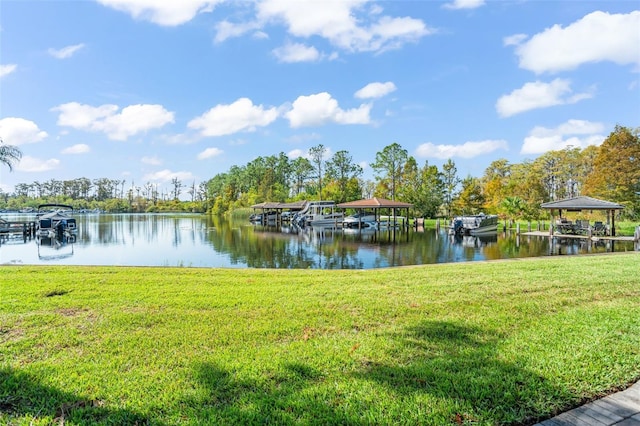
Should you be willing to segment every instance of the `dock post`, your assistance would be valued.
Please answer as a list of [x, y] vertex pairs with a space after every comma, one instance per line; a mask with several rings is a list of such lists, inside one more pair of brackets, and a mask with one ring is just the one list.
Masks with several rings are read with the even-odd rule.
[[636, 242], [640, 242], [640, 226], [637, 226], [634, 235], [634, 241]]
[[520, 235], [520, 223], [517, 223], [516, 226], [516, 234], [519, 235]]

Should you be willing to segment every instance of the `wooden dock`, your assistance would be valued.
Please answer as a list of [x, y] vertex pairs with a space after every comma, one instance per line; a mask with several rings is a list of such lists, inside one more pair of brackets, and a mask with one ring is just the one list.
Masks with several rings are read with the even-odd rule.
[[36, 233], [36, 221], [12, 221], [0, 220], [0, 245], [10, 239], [22, 238], [25, 242], [35, 237]]
[[534, 236], [554, 238], [573, 239], [579, 239], [597, 241], [607, 241], [605, 240], [614, 241], [636, 241], [634, 236], [592, 236], [576, 234], [561, 234], [557, 233], [551, 234], [547, 231], [532, 231], [528, 232], [522, 232], [521, 235], [528, 236]]

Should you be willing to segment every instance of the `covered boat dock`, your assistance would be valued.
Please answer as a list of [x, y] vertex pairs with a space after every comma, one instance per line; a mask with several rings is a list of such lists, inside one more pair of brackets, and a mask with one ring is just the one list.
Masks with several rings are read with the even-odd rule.
[[296, 202], [289, 203], [271, 202], [265, 202], [253, 205], [251, 207], [254, 211], [261, 210], [260, 220], [255, 221], [267, 225], [269, 215], [273, 213], [275, 223], [282, 224], [282, 213], [285, 211], [295, 212], [303, 210], [308, 202], [304, 200]]
[[[388, 216], [393, 218], [392, 221], [397, 222], [397, 218], [404, 218], [402, 225], [404, 227], [408, 227], [408, 217], [409, 209], [414, 205], [409, 203], [395, 201], [382, 198], [374, 197], [374, 198], [358, 200], [349, 202], [342, 203], [337, 205], [338, 208], [349, 209], [353, 209], [361, 213], [367, 209], [375, 211], [376, 221], [380, 222], [380, 217], [379, 210], [386, 209], [389, 214]], [[400, 213], [404, 210], [406, 211], [406, 215], [397, 215], [398, 210]]]
[[[550, 235], [556, 232], [565, 235], [585, 235], [589, 237], [596, 235], [608, 236], [615, 237], [615, 212], [624, 209], [624, 206], [616, 203], [584, 196], [575, 197], [541, 204], [541, 208], [550, 210], [551, 220]], [[597, 221], [592, 224], [587, 220], [578, 220], [572, 221], [563, 216], [563, 211], [566, 212], [597, 211], [606, 211], [606, 222], [599, 222]]]

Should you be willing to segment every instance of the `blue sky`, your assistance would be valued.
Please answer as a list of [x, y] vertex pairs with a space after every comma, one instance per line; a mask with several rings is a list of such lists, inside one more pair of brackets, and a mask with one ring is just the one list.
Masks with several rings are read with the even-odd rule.
[[138, 0], [57, 1], [3, 0], [0, 6], [0, 136], [6, 144], [18, 145], [24, 157], [12, 173], [4, 165], [0, 170], [0, 189], [10, 193], [16, 183], [85, 177], [127, 180], [125, 188], [152, 183], [168, 188], [176, 176], [186, 185], [196, 184], [258, 157], [285, 153], [291, 157], [306, 156], [309, 148], [323, 143], [330, 154], [346, 149], [365, 170], [365, 179], [374, 177], [368, 165], [384, 147], [396, 141], [420, 162], [441, 166], [449, 157], [456, 163], [459, 176], [481, 176], [490, 162], [504, 157], [514, 164], [566, 146], [599, 145], [617, 124], [634, 128], [640, 126], [640, 3], [636, 1], [372, 1], [194, 0], [172, 1]]

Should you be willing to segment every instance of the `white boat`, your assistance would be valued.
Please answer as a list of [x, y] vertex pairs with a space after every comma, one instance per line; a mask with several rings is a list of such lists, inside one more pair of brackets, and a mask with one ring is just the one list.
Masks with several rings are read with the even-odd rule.
[[36, 230], [37, 237], [45, 237], [50, 239], [74, 236], [77, 234], [77, 228], [76, 219], [71, 216], [69, 212], [73, 212], [73, 207], [61, 204], [43, 204], [38, 207]]
[[343, 227], [348, 228], [367, 228], [376, 226], [376, 215], [374, 214], [357, 213], [352, 215], [345, 217], [342, 223]]
[[341, 212], [336, 212], [335, 209], [336, 206], [334, 201], [310, 201], [304, 211], [304, 221], [313, 227], [333, 226], [333, 227], [341, 225], [344, 219], [344, 214]]
[[344, 214], [340, 212], [331, 212], [327, 213], [315, 214], [313, 219], [308, 222], [313, 227], [322, 227], [327, 226], [336, 227], [342, 224], [344, 218]]
[[451, 224], [449, 232], [452, 234], [465, 235], [482, 235], [486, 234], [497, 233], [498, 219], [498, 215], [486, 215], [481, 213], [477, 215], [471, 215], [455, 217]]

